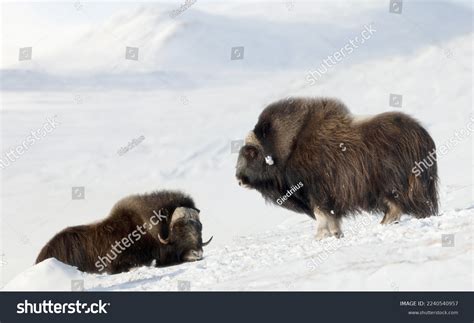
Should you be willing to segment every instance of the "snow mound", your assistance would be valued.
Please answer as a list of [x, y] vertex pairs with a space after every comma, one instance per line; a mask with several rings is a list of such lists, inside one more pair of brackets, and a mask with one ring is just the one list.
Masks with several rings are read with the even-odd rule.
[[17, 276], [6, 285], [3, 289], [5, 291], [71, 291], [72, 281], [77, 280], [82, 280], [85, 275], [76, 268], [65, 264], [59, 261], [54, 258], [50, 258], [43, 261], [28, 269]]

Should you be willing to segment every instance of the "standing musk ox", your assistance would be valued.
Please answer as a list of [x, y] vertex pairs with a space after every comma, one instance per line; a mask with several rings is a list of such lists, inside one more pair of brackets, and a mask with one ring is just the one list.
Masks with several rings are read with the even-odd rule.
[[106, 219], [94, 224], [69, 227], [55, 235], [43, 248], [37, 258], [36, 263], [52, 257], [72, 266], [76, 266], [79, 270], [92, 273], [105, 272], [112, 274], [127, 271], [134, 266], [149, 265], [155, 260], [157, 266], [164, 266], [184, 262], [201, 260], [203, 252], [202, 247], [208, 245], [212, 238], [203, 244], [201, 235], [202, 227], [199, 216], [199, 211], [190, 197], [180, 192], [174, 191], [160, 191], [149, 194], [129, 196], [121, 200], [115, 205]]
[[329, 236], [342, 237], [340, 222], [342, 217], [362, 211], [381, 211], [385, 214], [381, 224], [388, 224], [398, 221], [402, 213], [410, 214], [421, 219], [438, 213], [437, 179], [437, 162], [416, 177], [412, 171], [416, 162], [420, 162], [435, 151], [435, 145], [429, 134], [417, 121], [402, 113], [389, 112], [362, 119], [356, 119], [341, 102], [331, 99], [318, 99], [296, 98], [272, 103], [263, 110], [254, 129], [247, 137], [238, 157], [236, 175], [240, 185], [259, 191], [267, 201], [278, 204], [288, 209], [316, 218], [318, 226], [316, 238], [321, 239]]

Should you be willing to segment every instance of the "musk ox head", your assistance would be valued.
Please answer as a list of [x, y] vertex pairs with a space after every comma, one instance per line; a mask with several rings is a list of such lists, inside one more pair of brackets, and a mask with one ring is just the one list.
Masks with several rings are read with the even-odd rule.
[[245, 144], [240, 150], [237, 165], [236, 177], [240, 185], [247, 188], [254, 188], [259, 185], [272, 180], [272, 176], [274, 175], [274, 171], [271, 169], [274, 165], [274, 161], [271, 155], [266, 156], [262, 146], [256, 138], [254, 133], [252, 131], [246, 139]]
[[314, 130], [306, 125], [309, 123], [324, 124], [328, 131], [335, 127], [333, 122], [328, 120], [341, 120], [337, 116], [345, 116], [350, 113], [340, 101], [323, 98], [289, 98], [272, 103], [263, 110], [254, 129], [250, 132], [245, 141], [245, 145], [241, 148], [238, 159], [236, 175], [240, 184], [252, 188], [260, 188], [265, 191], [268, 185], [278, 189], [284, 189], [287, 185], [296, 183], [288, 183], [287, 174], [289, 157], [295, 152], [305, 151], [305, 146], [309, 144], [308, 140], [314, 140]]
[[203, 247], [208, 245], [211, 242], [212, 236], [208, 241], [203, 243], [202, 238], [202, 225], [199, 216], [199, 210], [194, 208], [178, 207], [172, 214], [167, 237], [163, 238], [160, 233], [158, 236], [159, 241], [165, 246], [163, 253], [161, 256], [166, 259], [168, 263], [179, 262], [187, 262], [201, 260], [203, 253]]
[[247, 136], [245, 140], [245, 144], [240, 150], [236, 169], [236, 175], [239, 185], [249, 188], [253, 188], [270, 185], [280, 187], [282, 186], [281, 180], [281, 176], [288, 158], [293, 148], [297, 137], [304, 123], [308, 110], [307, 104], [301, 99], [293, 98], [290, 100], [282, 100], [272, 104], [265, 108], [261, 114], [258, 121], [253, 130]]

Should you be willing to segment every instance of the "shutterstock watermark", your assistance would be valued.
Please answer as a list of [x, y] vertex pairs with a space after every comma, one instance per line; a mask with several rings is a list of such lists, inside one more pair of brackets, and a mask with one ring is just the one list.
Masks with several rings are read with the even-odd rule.
[[429, 168], [434, 165], [438, 158], [447, 154], [454, 148], [462, 141], [473, 133], [474, 129], [474, 116], [470, 115], [470, 120], [464, 127], [459, 130], [456, 130], [452, 136], [446, 141], [437, 149], [433, 149], [423, 160], [415, 162], [415, 165], [412, 169], [412, 173], [418, 178], [423, 172]]
[[[341, 248], [347, 245], [350, 245], [352, 241], [347, 239], [326, 239], [322, 241], [318, 241], [316, 247], [321, 247], [323, 248], [322, 252], [318, 253], [315, 257], [313, 257], [308, 261], [307, 265], [311, 270], [315, 270], [315, 269], [323, 264], [331, 255]], [[356, 218], [355, 223], [344, 229], [346, 233], [351, 233], [354, 235], [360, 234], [367, 230], [370, 225], [377, 223], [377, 218], [367, 215], [363, 215]], [[314, 240], [313, 243], [317, 243]]]
[[75, 302], [66, 303], [58, 302], [54, 302], [50, 300], [44, 300], [41, 302], [29, 302], [27, 299], [22, 302], [17, 304], [17, 314], [90, 314], [108, 314], [107, 309], [111, 304], [107, 302], [100, 300], [98, 302], [88, 303], [84, 303], [78, 300]]
[[175, 10], [174, 10], [169, 14], [171, 18], [175, 18], [176, 17], [185, 11], [195, 3], [196, 3], [196, 0], [186, 0], [184, 4], [180, 6], [181, 7]]
[[364, 30], [360, 34], [360, 36], [357, 36], [353, 39], [351, 39], [343, 46], [337, 51], [330, 55], [313, 71], [309, 71], [307, 74], [306, 79], [310, 84], [311, 86], [316, 84], [316, 83], [330, 68], [334, 66], [341, 61], [347, 56], [353, 53], [359, 46], [363, 44], [373, 36], [371, 35], [376, 34], [375, 23], [371, 23], [368, 25], [364, 25]]
[[41, 128], [31, 131], [29, 135], [22, 141], [22, 143], [13, 148], [11, 148], [6, 152], [3, 153], [0, 159], [0, 168], [5, 169], [18, 159], [34, 145], [43, 138], [55, 130], [60, 123], [56, 120], [57, 116], [57, 115], [51, 117], [47, 117], [46, 121]]
[[140, 240], [147, 232], [147, 230], [151, 230], [152, 227], [155, 226], [163, 220], [168, 217], [162, 213], [160, 209], [158, 213], [154, 210], [154, 215], [150, 217], [150, 223], [145, 222], [143, 225], [137, 225], [136, 229], [120, 240], [115, 241], [115, 243], [111, 245], [111, 250], [104, 256], [98, 256], [98, 261], [94, 264], [99, 271], [103, 271], [111, 262], [117, 258], [118, 254], [120, 254], [136, 242]]
[[137, 146], [142, 142], [145, 140], [145, 136], [141, 135], [141, 136], [135, 139], [134, 139], [127, 144], [127, 146], [123, 147], [122, 147], [117, 151], [117, 155], [122, 156], [129, 151]]

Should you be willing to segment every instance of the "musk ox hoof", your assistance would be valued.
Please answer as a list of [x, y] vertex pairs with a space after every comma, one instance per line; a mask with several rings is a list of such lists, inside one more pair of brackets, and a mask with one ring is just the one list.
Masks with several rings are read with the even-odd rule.
[[316, 240], [321, 240], [327, 237], [334, 237], [338, 239], [344, 237], [341, 228], [341, 219], [334, 216], [332, 212], [331, 213], [323, 211], [317, 207], [314, 210], [315, 217], [317, 222], [317, 229]]
[[338, 232], [334, 232], [333, 235], [333, 236], [337, 238], [337, 239], [345, 237], [344, 236], [344, 235], [342, 231], [336, 231]]
[[385, 217], [380, 223], [382, 225], [388, 225], [395, 224], [399, 224], [399, 220], [389, 220], [391, 219], [387, 220]]
[[399, 223], [401, 216], [402, 213], [399, 207], [390, 203], [388, 203], [388, 208], [389, 206], [388, 212], [386, 212], [381, 222], [382, 225], [397, 224]]
[[315, 238], [319, 241], [331, 236], [331, 233], [326, 229], [327, 230], [322, 230], [318, 231]]
[[323, 229], [318, 230], [318, 231], [315, 238], [318, 241], [325, 239], [325, 238], [334, 237], [338, 239], [344, 237], [344, 235], [342, 231], [337, 231], [331, 232], [326, 228], [321, 228]]

